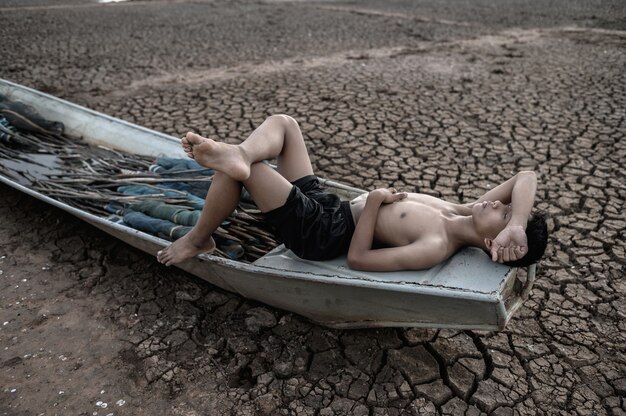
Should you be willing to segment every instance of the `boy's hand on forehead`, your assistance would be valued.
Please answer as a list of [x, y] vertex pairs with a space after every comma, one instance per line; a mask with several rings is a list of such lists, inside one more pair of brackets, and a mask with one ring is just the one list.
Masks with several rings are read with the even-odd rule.
[[519, 260], [525, 256], [528, 251], [526, 232], [522, 226], [508, 226], [503, 229], [493, 241], [490, 252], [491, 252], [492, 260], [500, 263]]

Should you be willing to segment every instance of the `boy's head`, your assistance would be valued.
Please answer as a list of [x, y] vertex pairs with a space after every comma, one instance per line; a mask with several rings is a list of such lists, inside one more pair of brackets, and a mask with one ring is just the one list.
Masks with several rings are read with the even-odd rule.
[[532, 214], [527, 223], [526, 232], [528, 247], [528, 251], [526, 255], [517, 261], [507, 262], [503, 263], [511, 267], [524, 267], [537, 262], [543, 255], [547, 246], [548, 233], [545, 213], [541, 212], [537, 212]]
[[[510, 220], [511, 216], [511, 206], [503, 204], [499, 201], [486, 201], [480, 204], [476, 204], [473, 208], [472, 215], [474, 223], [477, 233], [485, 239], [485, 248], [489, 250], [491, 241], [504, 229]], [[542, 212], [538, 212], [531, 215], [527, 223], [526, 232], [528, 247], [527, 255], [516, 261], [503, 263], [512, 267], [522, 267], [527, 266], [536, 262], [543, 256], [547, 245], [547, 227], [545, 214]]]

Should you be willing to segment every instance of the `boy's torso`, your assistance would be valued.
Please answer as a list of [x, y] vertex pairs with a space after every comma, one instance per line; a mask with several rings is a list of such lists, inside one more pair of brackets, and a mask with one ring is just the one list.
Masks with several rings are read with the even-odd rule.
[[[414, 242], [421, 238], [434, 237], [445, 241], [450, 255], [459, 249], [449, 242], [446, 226], [446, 218], [461, 215], [471, 215], [471, 209], [462, 205], [448, 202], [425, 194], [409, 193], [406, 199], [390, 204], [382, 205], [379, 210], [375, 229], [374, 238], [376, 243], [391, 247], [405, 246]], [[355, 224], [357, 224], [364, 207], [368, 194], [364, 194], [352, 200], [350, 206]]]

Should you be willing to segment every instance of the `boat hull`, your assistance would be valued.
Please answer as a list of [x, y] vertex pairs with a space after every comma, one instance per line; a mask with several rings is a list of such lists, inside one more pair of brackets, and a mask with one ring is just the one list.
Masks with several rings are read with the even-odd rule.
[[[517, 271], [491, 262], [481, 253], [466, 251], [460, 257], [425, 272], [406, 272], [391, 274], [361, 273], [346, 269], [344, 258], [332, 263], [301, 261], [282, 246], [252, 265], [210, 255], [200, 255], [176, 266], [221, 288], [278, 308], [294, 312], [326, 326], [342, 328], [356, 328], [393, 326], [499, 330], [503, 328], [528, 295], [535, 277], [535, 266], [530, 266], [527, 280], [520, 285], [516, 280]], [[86, 142], [128, 152], [150, 156], [166, 155], [184, 157], [178, 139], [122, 121], [14, 83], [0, 79], [0, 94], [32, 106], [46, 119], [64, 122], [68, 135], [82, 138]], [[152, 255], [170, 243], [165, 240], [106, 220], [43, 195], [0, 174], [0, 181], [23, 192], [70, 213], [124, 242]], [[326, 187], [345, 198], [355, 197], [365, 191], [328, 180], [321, 180]], [[470, 276], [466, 264], [475, 265]]]

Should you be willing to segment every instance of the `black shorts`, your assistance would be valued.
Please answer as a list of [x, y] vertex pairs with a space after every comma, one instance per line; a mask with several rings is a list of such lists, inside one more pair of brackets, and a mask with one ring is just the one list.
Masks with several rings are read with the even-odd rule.
[[339, 196], [323, 191], [316, 175], [308, 175], [293, 182], [293, 187], [284, 205], [264, 214], [266, 219], [279, 239], [300, 258], [312, 260], [328, 260], [347, 253], [355, 227], [348, 200], [341, 202]]

